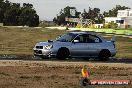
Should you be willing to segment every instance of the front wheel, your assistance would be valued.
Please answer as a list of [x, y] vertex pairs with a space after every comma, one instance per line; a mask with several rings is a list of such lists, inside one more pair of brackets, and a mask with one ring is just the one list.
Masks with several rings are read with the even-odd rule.
[[62, 60], [68, 58], [69, 57], [69, 53], [70, 54], [68, 49], [62, 48], [63, 49], [59, 49], [57, 53], [57, 58]]

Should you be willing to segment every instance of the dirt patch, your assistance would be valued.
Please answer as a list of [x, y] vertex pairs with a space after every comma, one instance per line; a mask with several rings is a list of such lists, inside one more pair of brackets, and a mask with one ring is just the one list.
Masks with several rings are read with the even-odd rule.
[[[58, 61], [36, 61], [12, 60], [1, 60], [0, 63], [0, 88], [82, 88], [84, 87], [80, 86], [79, 82], [81, 78], [81, 74], [80, 69], [81, 71], [82, 66], [87, 65], [90, 73], [90, 79], [127, 79], [132, 81], [132, 66], [131, 64], [115, 63], [103, 63], [95, 62], [97, 63], [87, 62], [76, 62]], [[130, 85], [123, 85], [119, 86], [115, 85], [105, 86], [107, 85], [99, 86], [89, 86], [85, 88], [106, 88], [104, 87], [111, 88], [131, 88], [132, 84]]]

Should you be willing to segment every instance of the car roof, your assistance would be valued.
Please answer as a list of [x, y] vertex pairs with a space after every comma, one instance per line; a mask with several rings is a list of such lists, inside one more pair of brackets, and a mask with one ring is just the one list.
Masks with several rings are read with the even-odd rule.
[[70, 32], [68, 33], [79, 34], [91, 34], [96, 35], [96, 33], [91, 32], [87, 32], [83, 31], [85, 32]]
[[86, 31], [81, 32], [79, 31], [80, 32], [76, 31], [78, 32], [74, 31], [76, 32], [68, 32], [70, 33], [79, 35], [82, 34], [89, 34], [98, 36], [99, 38], [104, 40], [105, 39], [98, 34], [94, 32], [90, 32]]

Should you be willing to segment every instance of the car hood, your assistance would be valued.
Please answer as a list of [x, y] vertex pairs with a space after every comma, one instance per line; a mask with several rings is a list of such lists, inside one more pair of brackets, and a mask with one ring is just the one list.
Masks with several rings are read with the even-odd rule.
[[54, 41], [50, 42], [46, 41], [48, 42], [40, 42], [35, 45], [36, 46], [42, 46], [51, 45], [55, 45], [60, 46], [61, 45], [65, 46], [66, 44], [66, 46], [70, 44], [67, 42]]
[[35, 45], [36, 46], [44, 46], [53, 44], [53, 42], [40, 42]]

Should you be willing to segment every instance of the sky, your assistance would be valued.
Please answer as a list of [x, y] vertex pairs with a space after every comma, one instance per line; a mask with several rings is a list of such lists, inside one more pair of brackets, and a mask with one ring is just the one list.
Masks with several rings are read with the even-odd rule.
[[45, 20], [52, 21], [55, 16], [56, 18], [56, 16], [60, 11], [62, 9], [66, 7], [66, 6], [75, 7], [76, 7], [77, 11], [82, 12], [84, 11], [82, 10], [86, 9], [87, 12], [89, 7], [94, 8], [98, 8], [102, 11], [101, 12], [110, 10], [111, 9], [117, 5], [126, 6], [130, 7], [132, 10], [132, 0], [9, 0], [10, 2], [19, 3], [29, 3], [33, 4], [35, 9], [36, 9], [37, 13], [40, 17], [40, 20]]

